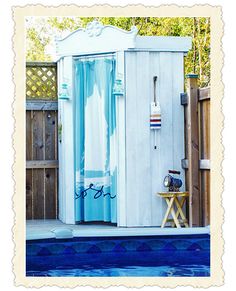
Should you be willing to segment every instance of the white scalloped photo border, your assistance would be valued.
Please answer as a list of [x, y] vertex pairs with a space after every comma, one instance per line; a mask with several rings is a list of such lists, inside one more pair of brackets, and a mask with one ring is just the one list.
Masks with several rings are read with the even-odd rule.
[[[13, 263], [13, 270], [15, 277], [15, 285], [29, 287], [56, 286], [64, 287], [89, 286], [98, 287], [121, 286], [134, 287], [153, 286], [166, 287], [187, 286], [200, 287], [221, 286], [224, 282], [224, 273], [222, 265], [222, 258], [224, 247], [224, 243], [222, 235], [222, 229], [224, 214], [222, 203], [223, 182], [222, 169], [223, 152], [222, 137], [223, 122], [222, 103], [223, 94], [224, 90], [221, 75], [223, 64], [222, 38], [223, 34], [223, 29], [222, 10], [220, 6], [202, 5], [196, 5], [191, 7], [174, 5], [149, 6], [137, 5], [130, 5], [123, 7], [119, 6], [115, 7], [106, 4], [104, 5], [96, 5], [89, 7], [85, 7], [73, 5], [63, 5], [56, 7], [51, 6], [35, 5], [18, 6], [12, 8], [14, 24], [13, 49], [15, 54], [15, 64], [13, 70], [13, 79], [15, 87], [15, 97], [13, 107], [13, 113], [15, 121], [15, 129], [13, 139], [13, 144], [15, 152], [15, 161], [13, 167], [13, 176], [15, 183], [15, 191], [13, 199], [13, 207], [15, 218], [15, 223], [13, 227], [13, 238], [15, 245]], [[24, 42], [25, 33], [24, 22], [26, 16], [71, 16], [73, 15], [84, 17], [91, 16], [122, 16], [126, 17], [130, 16], [171, 17], [210, 17], [211, 21], [211, 95], [215, 97], [211, 100], [211, 134], [210, 138], [212, 142], [210, 151], [211, 161], [211, 194], [211, 214], [211, 276], [203, 278], [197, 277], [178, 277], [174, 278], [168, 277], [94, 277], [60, 278], [38, 277], [25, 277], [25, 161], [24, 148], [25, 140], [25, 93], [25, 85], [22, 76], [25, 76], [25, 65]]]

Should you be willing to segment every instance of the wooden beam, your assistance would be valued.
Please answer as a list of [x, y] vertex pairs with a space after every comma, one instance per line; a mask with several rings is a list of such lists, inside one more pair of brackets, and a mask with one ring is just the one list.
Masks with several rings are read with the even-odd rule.
[[[210, 160], [206, 159], [202, 159], [200, 160], [199, 161], [199, 169], [202, 170], [210, 170]], [[181, 162], [183, 170], [184, 169], [188, 169], [188, 159], [184, 159]]]
[[188, 155], [189, 167], [188, 171], [189, 177], [189, 194], [190, 192], [189, 201], [189, 218], [190, 226], [201, 226], [201, 205], [200, 196], [199, 173], [199, 147], [198, 124], [198, 87], [197, 83], [198, 79], [198, 76], [194, 74], [189, 74], [191, 75], [187, 75], [187, 93], [188, 97], [187, 112], [187, 118], [188, 140]]
[[26, 169], [35, 169], [52, 168], [58, 168], [59, 166], [58, 160], [29, 160], [31, 161], [26, 161]]
[[205, 100], [210, 99], [210, 87], [207, 87], [203, 88], [199, 88], [198, 93], [198, 100], [201, 101]]
[[57, 65], [57, 63], [55, 62], [26, 62], [26, 67], [56, 67]]
[[53, 101], [35, 100], [27, 100], [26, 103], [26, 110], [39, 110], [37, 111], [46, 110], [58, 110], [58, 101]]

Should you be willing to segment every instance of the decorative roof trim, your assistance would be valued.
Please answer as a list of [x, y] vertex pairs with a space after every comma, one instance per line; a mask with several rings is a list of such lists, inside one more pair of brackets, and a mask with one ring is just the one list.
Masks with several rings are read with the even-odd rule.
[[56, 43], [56, 52], [58, 56], [71, 55], [75, 55], [83, 53], [89, 53], [93, 51], [102, 52], [111, 51], [115, 51], [123, 49], [134, 48], [135, 46], [135, 41], [137, 34], [138, 30], [134, 25], [129, 32], [114, 26], [109, 25], [105, 25], [105, 26], [96, 20], [93, 21], [88, 23], [86, 28], [80, 28], [70, 34], [62, 39], [55, 39]]

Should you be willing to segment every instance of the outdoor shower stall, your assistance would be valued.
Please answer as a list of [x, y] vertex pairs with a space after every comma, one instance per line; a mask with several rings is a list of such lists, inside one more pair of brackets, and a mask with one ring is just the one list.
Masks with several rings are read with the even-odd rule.
[[[184, 188], [184, 171], [181, 167], [181, 160], [185, 157], [184, 140], [184, 109], [180, 102], [180, 95], [184, 90], [184, 56], [191, 47], [191, 38], [185, 37], [167, 37], [137, 36], [137, 30], [134, 26], [130, 31], [125, 31], [113, 26], [105, 26], [96, 21], [88, 24], [87, 29], [79, 29], [62, 40], [57, 40], [58, 70], [59, 116], [59, 218], [62, 222], [70, 224], [89, 222], [110, 222], [122, 227], [149, 226], [160, 226], [166, 207], [164, 202], [156, 193], [164, 190], [163, 180], [169, 169], [180, 170]], [[161, 115], [161, 127], [155, 130], [150, 129], [151, 104], [155, 100], [160, 105]]]

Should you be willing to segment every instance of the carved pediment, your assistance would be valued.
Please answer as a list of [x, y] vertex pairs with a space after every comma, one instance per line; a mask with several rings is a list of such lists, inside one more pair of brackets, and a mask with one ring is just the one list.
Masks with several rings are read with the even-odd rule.
[[59, 40], [58, 38], [56, 41], [56, 52], [59, 57], [62, 56], [75, 55], [104, 52], [109, 52], [121, 50], [135, 47], [135, 42], [138, 30], [134, 25], [130, 31], [126, 31], [117, 27], [109, 25], [104, 25], [99, 22], [95, 20], [89, 23], [86, 28], [81, 28], [75, 31], [63, 39]]

